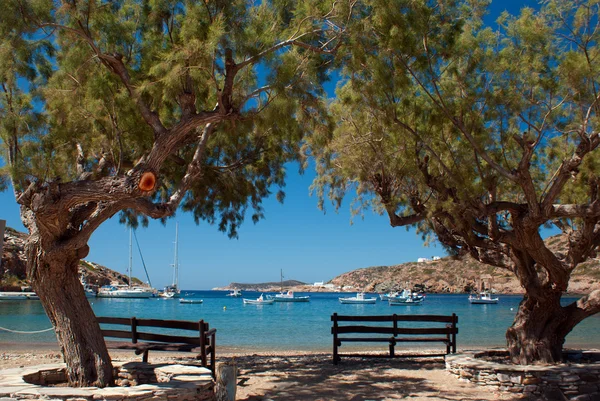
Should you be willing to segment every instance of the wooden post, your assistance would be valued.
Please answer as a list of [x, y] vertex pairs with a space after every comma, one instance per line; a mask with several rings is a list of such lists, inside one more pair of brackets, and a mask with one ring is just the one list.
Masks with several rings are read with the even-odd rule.
[[457, 315], [453, 313], [452, 315], [453, 319], [452, 325], [453, 329], [452, 340], [452, 352], [453, 354], [456, 353], [456, 337], [457, 329], [456, 324], [457, 326], [458, 319]]
[[206, 342], [206, 331], [208, 330], [207, 325], [203, 320], [199, 320], [200, 341], [201, 363], [203, 367], [207, 367]]
[[4, 234], [6, 222], [5, 220], [0, 219], [0, 269], [2, 266], [2, 256], [4, 240]]
[[337, 366], [338, 360], [338, 326], [337, 313], [334, 313], [331, 318], [333, 322], [332, 332], [333, 336], [333, 364]]
[[131, 327], [132, 339], [132, 343], [136, 344], [138, 339], [137, 328], [137, 321], [136, 317], [132, 317], [131, 320]]
[[215, 393], [217, 401], [235, 401], [236, 397], [237, 369], [235, 361], [229, 362], [221, 362], [216, 365], [216, 384]]

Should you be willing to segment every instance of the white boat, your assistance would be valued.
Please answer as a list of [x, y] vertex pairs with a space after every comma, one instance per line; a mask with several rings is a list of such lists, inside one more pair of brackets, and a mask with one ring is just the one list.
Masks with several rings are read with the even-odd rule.
[[256, 300], [250, 299], [243, 299], [243, 304], [263, 305], [270, 305], [274, 303], [274, 299], [264, 299], [263, 294], [261, 294]]
[[393, 298], [388, 299], [388, 304], [391, 306], [402, 306], [419, 305], [423, 302], [423, 298], [413, 298], [411, 295], [410, 297], [404, 298], [401, 297]]
[[39, 300], [39, 298], [35, 292], [0, 292], [0, 300], [14, 301], [31, 300]]
[[395, 297], [388, 297], [388, 301], [392, 300], [400, 302], [407, 302], [413, 303], [416, 301], [420, 302], [424, 300], [424, 295], [419, 293], [413, 292], [409, 289], [405, 289]]
[[276, 302], [309, 302], [311, 297], [307, 296], [301, 296], [295, 295], [293, 291], [290, 290], [285, 293], [282, 292], [273, 296], [268, 294], [266, 298], [274, 300]]
[[149, 298], [153, 296], [153, 292], [152, 289], [146, 287], [134, 286], [121, 285], [113, 284], [114, 285], [105, 286], [101, 287], [97, 293], [97, 297], [104, 298]]
[[267, 295], [267, 298], [275, 301], [276, 302], [306, 302], [310, 301], [310, 296], [299, 296], [295, 295], [293, 291], [290, 290], [286, 292], [283, 291], [283, 271], [281, 268], [280, 273], [280, 278], [281, 282], [280, 289], [280, 293], [275, 295]]
[[376, 297], [372, 298], [366, 298], [364, 293], [360, 292], [358, 293], [357, 293], [355, 297], [340, 297], [339, 300], [342, 304], [372, 304], [376, 303], [377, 298]]
[[133, 286], [131, 284], [132, 280], [131, 277], [133, 260], [132, 251], [132, 237], [133, 231], [130, 227], [129, 246], [128, 284], [130, 285], [117, 284], [112, 283], [111, 285], [101, 287], [96, 295], [101, 298], [149, 298], [154, 295], [154, 291], [151, 287]]
[[173, 280], [171, 285], [165, 287], [163, 292], [160, 295], [161, 297], [170, 299], [171, 298], [180, 298], [180, 290], [178, 284], [178, 272], [179, 268], [178, 255], [178, 223], [176, 223], [176, 234], [175, 238], [174, 263], [172, 264], [173, 268]]
[[237, 289], [233, 289], [229, 294], [226, 294], [226, 296], [233, 297], [238, 297], [242, 296], [241, 290]]
[[387, 300], [390, 298], [395, 298], [399, 296], [400, 295], [399, 292], [395, 291], [390, 292], [385, 294], [379, 294], [380, 298], [382, 301]]
[[468, 299], [471, 304], [497, 304], [499, 299], [496, 297], [497, 298], [492, 298], [491, 294], [488, 292], [482, 292], [476, 295], [470, 295]]
[[198, 298], [180, 298], [179, 301], [180, 303], [185, 304], [199, 304], [203, 303], [203, 300]]

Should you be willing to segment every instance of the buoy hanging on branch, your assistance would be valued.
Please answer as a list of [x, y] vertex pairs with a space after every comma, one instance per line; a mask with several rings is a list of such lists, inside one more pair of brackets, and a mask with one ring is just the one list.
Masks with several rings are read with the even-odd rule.
[[154, 188], [156, 184], [157, 179], [155, 174], [151, 172], [146, 172], [142, 174], [140, 181], [138, 185], [139, 189], [143, 191], [152, 191]]

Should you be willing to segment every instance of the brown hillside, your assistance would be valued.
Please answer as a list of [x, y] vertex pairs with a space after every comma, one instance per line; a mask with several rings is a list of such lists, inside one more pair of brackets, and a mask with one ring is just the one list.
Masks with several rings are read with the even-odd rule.
[[[27, 235], [11, 228], [7, 227], [5, 231], [2, 258], [0, 282], [0, 291], [20, 291], [22, 287], [30, 287], [26, 276], [26, 259], [24, 251], [24, 243]], [[91, 285], [101, 286], [109, 284], [113, 282], [124, 284], [128, 284], [128, 277], [125, 275], [95, 263], [87, 261], [80, 261], [79, 273], [85, 282]], [[132, 277], [132, 281], [136, 284], [144, 284], [138, 279]]]
[[[341, 275], [331, 280], [334, 285], [372, 292], [385, 292], [396, 289], [411, 288], [415, 287], [431, 293], [454, 293], [469, 292], [474, 289], [478, 288], [480, 278], [489, 274], [492, 278], [492, 287], [496, 292], [509, 294], [520, 293], [524, 292], [515, 276], [507, 270], [483, 264], [469, 257], [458, 259], [449, 257], [438, 260], [421, 263], [411, 262], [393, 266], [381, 266], [358, 269]], [[596, 260], [590, 260], [579, 265], [572, 274], [568, 289], [569, 293], [588, 293], [600, 287], [600, 262]], [[555, 252], [565, 245], [566, 239], [562, 234], [547, 239], [548, 246]]]

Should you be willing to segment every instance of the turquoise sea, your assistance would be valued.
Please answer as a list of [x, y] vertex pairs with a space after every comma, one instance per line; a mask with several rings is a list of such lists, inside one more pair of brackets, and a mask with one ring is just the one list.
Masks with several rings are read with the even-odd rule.
[[[513, 321], [521, 296], [499, 294], [499, 303], [494, 305], [470, 305], [465, 294], [428, 294], [422, 305], [414, 306], [390, 306], [385, 302], [378, 300], [376, 304], [358, 305], [339, 304], [338, 298], [349, 293], [296, 293], [300, 295], [310, 295], [311, 301], [307, 303], [278, 303], [262, 306], [244, 305], [241, 298], [226, 297], [227, 291], [184, 291], [182, 296], [204, 299], [203, 304], [180, 304], [178, 300], [157, 298], [145, 299], [109, 299], [103, 298], [89, 299], [97, 316], [111, 316], [184, 320], [204, 320], [217, 330], [217, 346], [234, 350], [277, 351], [330, 351], [332, 342], [330, 316], [334, 313], [351, 315], [404, 314], [434, 314], [447, 315], [455, 313], [459, 316], [457, 343], [459, 349], [482, 347], [505, 347], [504, 333]], [[52, 327], [39, 301], [0, 301], [0, 327], [20, 331], [37, 331]], [[568, 337], [565, 346], [571, 348], [600, 348], [600, 313], [581, 322]], [[19, 334], [0, 330], [0, 344], [15, 343], [56, 343], [53, 331], [34, 334]], [[243, 298], [256, 298], [261, 294], [256, 292], [243, 292]], [[564, 304], [574, 301], [578, 297], [563, 297]]]

